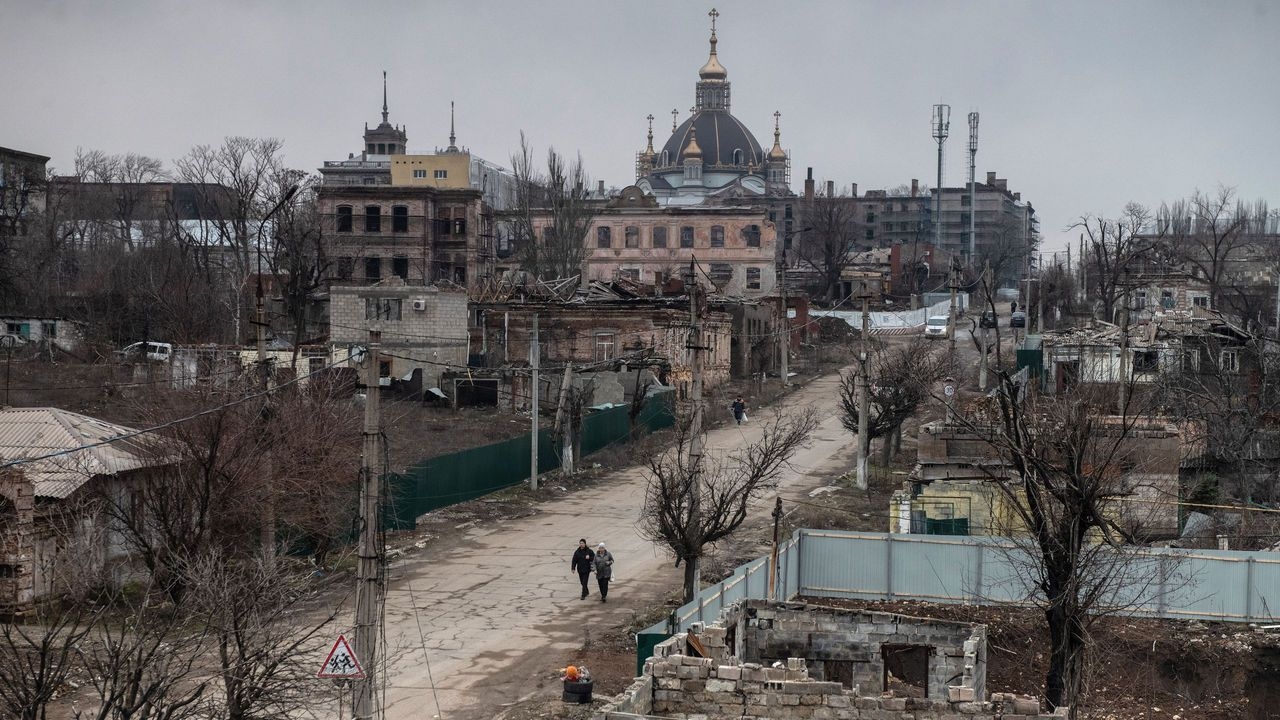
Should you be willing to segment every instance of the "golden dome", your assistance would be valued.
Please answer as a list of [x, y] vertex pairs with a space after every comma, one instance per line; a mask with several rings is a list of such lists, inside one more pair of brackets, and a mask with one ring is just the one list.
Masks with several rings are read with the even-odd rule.
[[703, 153], [697, 143], [696, 136], [696, 127], [691, 125], [690, 128], [690, 139], [684, 150], [684, 157], [687, 159], [701, 159]]
[[716, 49], [717, 39], [713, 31], [710, 40], [710, 53], [708, 61], [699, 69], [699, 75], [702, 80], [723, 80], [727, 79], [727, 70], [719, 63]]
[[787, 156], [785, 152], [780, 145], [780, 111], [774, 111], [775, 121], [774, 144], [768, 155], [769, 160], [785, 160]]

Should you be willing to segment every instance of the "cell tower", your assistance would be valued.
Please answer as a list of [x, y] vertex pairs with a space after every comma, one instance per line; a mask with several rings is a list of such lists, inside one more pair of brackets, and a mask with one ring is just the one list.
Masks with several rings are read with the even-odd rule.
[[977, 212], [975, 175], [976, 171], [976, 156], [978, 145], [979, 112], [973, 111], [968, 114], [968, 120], [970, 132], [969, 147], [969, 174], [968, 178], [969, 186], [970, 209], [968, 246], [967, 250], [969, 262], [973, 262], [976, 249], [976, 216]]
[[949, 128], [950, 106], [945, 104], [935, 104], [933, 110], [932, 135], [938, 145], [937, 177], [934, 220], [936, 241], [935, 246], [940, 250], [942, 246], [942, 222], [941, 203], [943, 183], [943, 163], [945, 142], [949, 134]]

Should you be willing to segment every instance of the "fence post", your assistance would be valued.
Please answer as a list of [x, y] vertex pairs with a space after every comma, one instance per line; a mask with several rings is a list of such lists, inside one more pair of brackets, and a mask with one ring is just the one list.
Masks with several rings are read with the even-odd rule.
[[1245, 583], [1245, 592], [1246, 596], [1245, 611], [1245, 618], [1248, 622], [1253, 620], [1254, 568], [1255, 562], [1253, 556], [1247, 559], [1247, 569]]
[[[796, 538], [794, 546], [797, 571], [795, 594], [800, 596], [803, 592], [805, 587], [805, 580], [803, 570], [802, 555], [805, 542], [806, 534], [802, 528]], [[786, 594], [785, 600], [791, 600], [789, 594], [783, 593], [774, 597], [781, 597]], [[784, 580], [784, 589], [786, 589], [786, 583]]]
[[705, 606], [706, 598], [704, 593], [700, 593], [697, 598], [698, 608], [698, 621], [705, 624]]
[[983, 576], [984, 566], [985, 544], [979, 543], [974, 545], [974, 549], [976, 552], [975, 570], [976, 580], [972, 592], [972, 599], [976, 603], [980, 602], [983, 594], [983, 584], [984, 580]]
[[893, 580], [893, 534], [891, 533], [886, 535], [885, 555], [885, 569], [886, 585], [885, 594], [888, 599], [892, 599], [894, 595]]

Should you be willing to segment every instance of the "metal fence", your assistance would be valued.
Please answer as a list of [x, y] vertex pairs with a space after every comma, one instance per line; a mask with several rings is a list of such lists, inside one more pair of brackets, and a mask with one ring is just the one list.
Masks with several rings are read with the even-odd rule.
[[[880, 600], [913, 600], [957, 604], [1027, 604], [1034, 593], [1028, 586], [1028, 559], [1010, 540], [999, 538], [798, 530], [780, 551], [778, 599], [802, 596]], [[1126, 551], [1125, 567], [1104, 603], [1126, 615], [1231, 622], [1275, 622], [1280, 616], [1280, 553], [1145, 548]], [[768, 577], [768, 557], [742, 565], [727, 580], [705, 588], [696, 600], [677, 609], [670, 618], [647, 629], [644, 634], [663, 635], [685, 631], [691, 623], [714, 620], [722, 608], [745, 597], [765, 598], [768, 581], [752, 581], [752, 577]]]
[[[388, 530], [409, 530], [415, 526], [416, 518], [430, 511], [467, 501], [522, 482], [529, 477], [531, 448], [529, 435], [525, 434], [505, 441], [419, 461], [405, 471], [384, 476], [387, 488], [387, 500], [384, 506], [384, 527]], [[583, 419], [581, 453], [585, 457], [630, 436], [632, 429], [629, 405], [619, 405], [594, 411]], [[670, 426], [674, 421], [674, 393], [663, 390], [648, 399], [635, 421], [636, 430], [651, 431]], [[538, 469], [541, 474], [559, 468], [558, 437], [554, 443], [547, 428], [539, 433]]]
[[[871, 333], [881, 333], [899, 330], [908, 330], [923, 329], [928, 318], [937, 315], [947, 315], [950, 311], [950, 300], [949, 295], [946, 300], [914, 310], [876, 311], [868, 313], [868, 323]], [[811, 317], [835, 317], [843, 320], [852, 327], [861, 329], [861, 312], [854, 310], [827, 310], [811, 309], [809, 313]], [[957, 312], [963, 312], [968, 306], [968, 295], [960, 292], [957, 296]]]

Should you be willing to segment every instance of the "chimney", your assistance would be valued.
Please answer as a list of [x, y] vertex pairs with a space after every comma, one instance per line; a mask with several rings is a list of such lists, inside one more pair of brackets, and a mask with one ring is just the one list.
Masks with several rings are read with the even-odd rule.
[[1017, 192], [1013, 193], [1013, 199], [1016, 201], [1020, 201], [1020, 192]]
[[835, 197], [834, 181], [828, 179], [826, 190], [826, 194], [829, 199]]
[[598, 180], [598, 195], [603, 198], [605, 194], [605, 185], [603, 180]]
[[1007, 190], [1007, 179], [998, 178], [995, 182], [997, 189], [1003, 190]]
[[858, 194], [858, 188], [857, 183], [851, 183], [851, 197], [856, 198]]
[[996, 183], [996, 172], [987, 172], [986, 177], [986, 184], [993, 187]]
[[914, 178], [911, 181], [911, 189], [910, 194], [913, 198], [918, 196], [919, 190], [919, 184], [918, 179]]
[[804, 186], [804, 194], [806, 201], [812, 201], [814, 197], [814, 184], [812, 167], [807, 168], [807, 177]]

